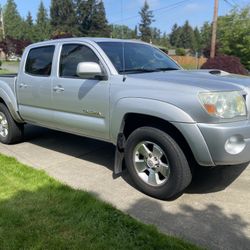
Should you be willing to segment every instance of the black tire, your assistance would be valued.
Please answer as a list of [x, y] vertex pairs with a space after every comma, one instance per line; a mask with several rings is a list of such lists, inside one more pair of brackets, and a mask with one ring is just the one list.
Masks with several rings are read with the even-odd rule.
[[8, 135], [6, 136], [2, 136], [0, 133], [0, 142], [4, 144], [12, 144], [17, 143], [22, 141], [23, 137], [24, 125], [22, 124], [17, 123], [12, 117], [7, 107], [2, 103], [0, 103], [0, 112], [3, 113], [6, 118], [8, 125]]
[[[179, 146], [174, 139], [164, 132], [158, 129], [151, 127], [142, 127], [135, 130], [129, 137], [126, 143], [125, 154], [125, 159], [128, 171], [131, 178], [139, 190], [148, 195], [160, 199], [167, 200], [172, 198], [178, 195], [183, 192], [186, 187], [191, 183], [192, 176], [188, 162], [183, 152]], [[141, 179], [138, 174], [135, 167], [133, 159], [134, 155], [134, 151], [137, 145], [144, 141], [149, 141], [154, 143], [160, 146], [166, 156], [168, 160], [170, 172], [167, 181], [161, 185], [155, 186], [150, 185]]]

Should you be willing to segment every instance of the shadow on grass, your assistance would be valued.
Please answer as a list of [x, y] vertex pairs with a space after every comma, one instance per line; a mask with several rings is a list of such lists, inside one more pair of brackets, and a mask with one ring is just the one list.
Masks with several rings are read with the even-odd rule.
[[[33, 126], [28, 125], [25, 130], [25, 140], [32, 144], [57, 152], [58, 152], [98, 164], [112, 171], [113, 171], [115, 148], [114, 146], [108, 143], [95, 140], [70, 134]], [[189, 188], [184, 192], [194, 194], [211, 193], [223, 190], [236, 180], [249, 164], [243, 164], [238, 166], [223, 166], [212, 168], [214, 169], [203, 167], [197, 168], [192, 182]], [[130, 179], [125, 171], [121, 176], [125, 181], [134, 186]], [[118, 176], [114, 176], [115, 179]]]
[[191, 206], [187, 205], [180, 205], [175, 213], [171, 213], [164, 211], [159, 203], [153, 200], [144, 198], [136, 202], [127, 212], [142, 221], [149, 224], [155, 224], [159, 225], [160, 230], [168, 234], [187, 239], [201, 246], [203, 246], [209, 249], [214, 249], [241, 250], [249, 249], [250, 243], [250, 239], [244, 231], [249, 229], [249, 224], [236, 214], [225, 214], [222, 208], [214, 204], [209, 204], [202, 208], [195, 208], [195, 203]]
[[[3, 200], [0, 199], [0, 249], [6, 250], [21, 249], [101, 249], [141, 249], [145, 250], [158, 249], [197, 249], [196, 247], [177, 239], [160, 234], [153, 226], [146, 226], [106, 204], [101, 202], [92, 195], [79, 191], [73, 190], [60, 184], [53, 184], [42, 187], [34, 192], [28, 191], [20, 191], [10, 198]], [[18, 185], [18, 181], [14, 184]]]

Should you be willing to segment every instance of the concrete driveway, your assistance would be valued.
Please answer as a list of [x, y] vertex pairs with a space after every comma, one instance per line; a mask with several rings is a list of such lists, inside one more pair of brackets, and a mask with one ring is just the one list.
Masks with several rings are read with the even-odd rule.
[[118, 208], [143, 222], [156, 225], [162, 232], [180, 237], [210, 249], [250, 249], [250, 169], [245, 165], [230, 167], [219, 167], [212, 170], [201, 169], [186, 192], [179, 198], [170, 202], [153, 199], [139, 192], [132, 186], [126, 173], [117, 178], [113, 176], [114, 147], [109, 144], [72, 135], [35, 127], [29, 125], [26, 129], [25, 142], [21, 144], [9, 146], [0, 144], [0, 153], [16, 157], [18, 160], [35, 168], [45, 170], [48, 174], [65, 183], [75, 188], [89, 191]]

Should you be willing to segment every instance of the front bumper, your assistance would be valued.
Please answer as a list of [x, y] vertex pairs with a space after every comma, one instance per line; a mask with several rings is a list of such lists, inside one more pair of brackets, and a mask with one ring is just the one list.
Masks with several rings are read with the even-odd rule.
[[[199, 123], [197, 124], [173, 123], [174, 127], [175, 125], [183, 135], [187, 141], [190, 147], [197, 162], [201, 165], [205, 166], [228, 165], [235, 165], [245, 163], [250, 161], [250, 121], [246, 121], [234, 122], [229, 123], [213, 124], [207, 124]], [[233, 141], [234, 143], [228, 147], [228, 142]]]
[[[212, 158], [215, 165], [233, 165], [238, 164], [245, 163], [250, 161], [250, 121], [242, 121], [238, 122], [217, 124], [197, 124], [206, 142], [210, 152]], [[230, 144], [230, 141], [234, 141], [229, 150], [228, 144]]]

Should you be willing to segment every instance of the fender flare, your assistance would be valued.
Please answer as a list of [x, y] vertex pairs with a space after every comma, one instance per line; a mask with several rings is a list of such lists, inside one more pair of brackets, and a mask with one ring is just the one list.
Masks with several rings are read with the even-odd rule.
[[12, 90], [5, 82], [1, 81], [0, 82], [0, 98], [3, 100], [11, 114], [14, 120], [19, 123], [23, 123], [24, 122], [20, 116], [18, 112], [18, 106], [16, 98]]
[[116, 144], [117, 142], [118, 136], [123, 130], [124, 122], [124, 118], [127, 114], [131, 113], [135, 113], [157, 117], [165, 120], [169, 122], [192, 123], [196, 122], [185, 112], [181, 109], [169, 103], [153, 99], [141, 98], [122, 98], [116, 103], [110, 116], [110, 125], [111, 123], [110, 132], [110, 136], [113, 143]]

